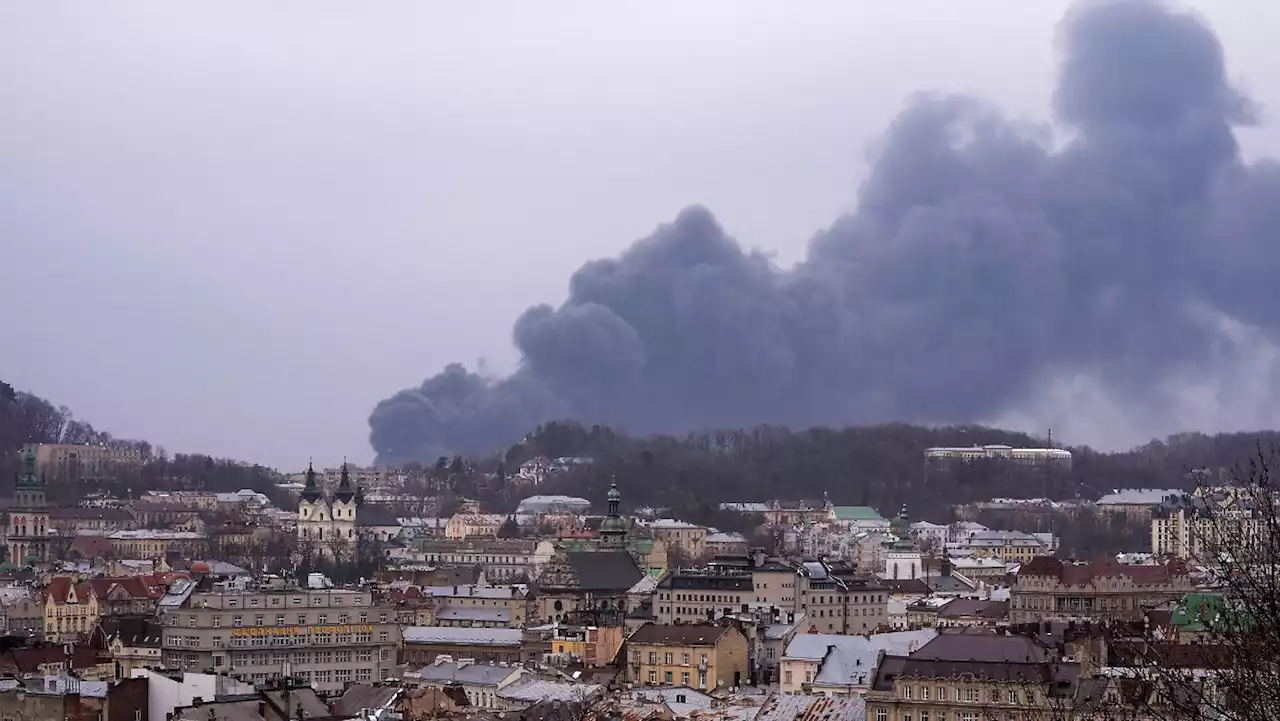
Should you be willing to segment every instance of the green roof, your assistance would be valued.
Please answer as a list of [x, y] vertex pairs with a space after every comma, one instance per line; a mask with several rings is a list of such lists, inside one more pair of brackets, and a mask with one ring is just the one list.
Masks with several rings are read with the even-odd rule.
[[1224, 621], [1235, 617], [1236, 621], [1230, 625], [1248, 629], [1252, 625], [1243, 614], [1232, 614], [1224, 597], [1220, 594], [1198, 593], [1188, 593], [1175, 607], [1171, 615], [1171, 623], [1186, 631], [1206, 631], [1215, 624], [1220, 623], [1220, 618]]
[[884, 521], [884, 518], [873, 508], [866, 506], [835, 506], [833, 509], [836, 520], [849, 521]]

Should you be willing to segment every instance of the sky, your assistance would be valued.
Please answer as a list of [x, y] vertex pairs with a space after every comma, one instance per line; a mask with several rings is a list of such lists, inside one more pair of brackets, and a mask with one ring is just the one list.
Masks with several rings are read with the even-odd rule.
[[[117, 436], [143, 438], [176, 452], [204, 452], [294, 469], [307, 462], [370, 461], [369, 414], [375, 403], [457, 361], [500, 375], [516, 368], [511, 323], [533, 304], [565, 301], [569, 278], [586, 260], [616, 255], [691, 204], [702, 204], [741, 244], [767, 252], [783, 268], [803, 259], [811, 238], [854, 207], [874, 146], [913, 92], [935, 89], [984, 97], [1013, 118], [1048, 122], [1055, 69], [1055, 38], [1068, 2], [812, 2], [804, 6], [750, 1], [596, 3], [547, 1], [456, 4], [228, 3], [199, 7], [153, 2], [0, 5], [0, 241], [9, 332], [0, 344], [0, 378], [63, 405]], [[1239, 134], [1246, 156], [1280, 155], [1280, 132], [1270, 120], [1280, 59], [1267, 30], [1280, 22], [1280, 7], [1218, 0], [1188, 3], [1210, 22], [1225, 48], [1229, 78], [1262, 107], [1262, 124]], [[1066, 441], [1118, 448], [1182, 427], [1119, 421], [1096, 390], [1078, 390], [1065, 378], [1036, 403], [994, 419], [1035, 429], [1066, 414]], [[1228, 413], [1200, 415], [1205, 430], [1232, 425]], [[1214, 407], [1213, 391], [1190, 408]]]

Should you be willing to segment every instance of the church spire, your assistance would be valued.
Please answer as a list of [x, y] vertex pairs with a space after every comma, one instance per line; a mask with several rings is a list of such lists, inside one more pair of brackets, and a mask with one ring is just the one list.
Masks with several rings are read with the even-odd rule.
[[316, 481], [316, 474], [313, 467], [313, 464], [310, 460], [306, 474], [306, 480], [304, 488], [300, 495], [302, 499], [313, 503], [321, 498], [321, 493]]
[[341, 470], [340, 482], [334, 494], [334, 499], [343, 503], [351, 503], [355, 496], [355, 492], [351, 484], [347, 462], [345, 458]]
[[601, 524], [599, 534], [602, 547], [620, 549], [626, 546], [627, 522], [619, 515], [619, 508], [621, 495], [618, 489], [615, 477], [607, 494], [608, 514]]

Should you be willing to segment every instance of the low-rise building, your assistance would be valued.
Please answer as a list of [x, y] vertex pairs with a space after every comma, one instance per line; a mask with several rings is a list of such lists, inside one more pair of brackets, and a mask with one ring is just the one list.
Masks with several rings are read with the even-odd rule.
[[626, 641], [627, 663], [627, 677], [632, 683], [648, 685], [682, 685], [706, 691], [741, 686], [749, 677], [747, 637], [735, 625], [687, 624], [678, 625], [646, 624], [633, 633]]
[[890, 654], [883, 657], [875, 673], [871, 688], [866, 692], [866, 718], [881, 721], [908, 719], [954, 719], [968, 721], [983, 718], [1013, 718], [1036, 719], [1062, 718], [1082, 694], [1081, 664], [1056, 661], [1032, 640], [1022, 636], [969, 633], [943, 633], [910, 654]]
[[860, 635], [797, 634], [787, 647], [781, 661], [780, 691], [787, 694], [802, 693], [819, 693], [836, 696], [861, 695], [871, 686], [880, 657], [885, 654], [906, 655], [916, 651], [937, 636], [937, 630], [921, 630], [883, 633], [866, 636]]
[[522, 661], [522, 632], [517, 629], [489, 628], [465, 628], [434, 626], [408, 626], [403, 629], [403, 645], [400, 662], [412, 666], [419, 666], [429, 664], [442, 655], [452, 658], [469, 658], [481, 663], [518, 663]]
[[1151, 517], [1153, 511], [1168, 499], [1182, 496], [1183, 492], [1176, 489], [1159, 489], [1142, 488], [1138, 489], [1118, 489], [1101, 497], [1095, 504], [1098, 511], [1110, 514], [1122, 514], [1132, 518], [1144, 520]]
[[471, 566], [483, 566], [486, 578], [493, 583], [502, 583], [517, 579], [532, 580], [538, 578], [544, 565], [550, 561], [556, 551], [552, 541], [535, 539], [466, 538], [462, 539], [422, 539], [414, 543], [415, 551], [422, 561], [440, 565]]
[[499, 530], [507, 518], [499, 514], [481, 514], [459, 513], [451, 517], [445, 528], [445, 537], [452, 539], [461, 539], [477, 537], [496, 537]]
[[504, 699], [499, 697], [499, 691], [531, 673], [521, 666], [504, 662], [484, 664], [468, 660], [457, 660], [444, 656], [438, 656], [428, 665], [404, 674], [404, 683], [415, 687], [443, 689], [449, 686], [461, 687], [471, 705], [479, 709], [504, 710], [508, 708]]
[[1082, 620], [1095, 619], [1140, 620], [1146, 611], [1160, 604], [1179, 599], [1194, 587], [1184, 562], [1172, 561], [1158, 565], [1125, 565], [1106, 557], [1091, 563], [1070, 563], [1051, 556], [1041, 556], [1022, 566], [1011, 589], [1010, 622], [1021, 623], [1049, 620]]
[[705, 551], [708, 556], [744, 556], [748, 553], [749, 547], [747, 538], [740, 533], [713, 532], [707, 535], [705, 539]]
[[689, 559], [699, 559], [707, 554], [706, 542], [708, 534], [708, 529], [702, 526], [674, 519], [657, 519], [649, 524], [647, 528], [654, 538], [662, 541], [666, 544], [668, 552], [677, 551]]

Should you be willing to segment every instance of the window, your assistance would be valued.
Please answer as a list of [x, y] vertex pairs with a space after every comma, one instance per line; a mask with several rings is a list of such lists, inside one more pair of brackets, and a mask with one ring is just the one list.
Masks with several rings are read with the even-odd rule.
[[275, 618], [275, 626], [283, 626], [285, 623], [285, 616], [282, 614], [278, 614]]
[[1008, 692], [1008, 703], [1014, 705], [1018, 704], [1018, 693], [1016, 689], [1010, 689]]
[[389, 632], [384, 631], [379, 633], [379, 642], [389, 642]]
[[673, 682], [673, 674], [670, 670], [665, 673], [665, 683], [669, 685]]
[[648, 680], [650, 684], [656, 684], [657, 678], [656, 670], [650, 670], [648, 673]]
[[296, 620], [297, 625], [307, 625], [307, 614], [303, 613], [299, 613], [297, 616], [297, 622]]
[[260, 614], [255, 616], [255, 626], [264, 626], [264, 616]]
[[947, 701], [947, 688], [943, 686], [939, 686], [936, 688], [937, 692], [937, 701]]
[[221, 625], [221, 615], [212, 615], [212, 628], [219, 628]]
[[875, 717], [876, 721], [888, 721], [888, 714], [887, 709], [881, 708], [876, 709]]
[[[922, 685], [920, 688], [920, 700], [925, 701], [930, 700], [930, 688], [926, 685]], [[922, 716], [922, 721], [927, 721], [923, 718]]]
[[964, 702], [974, 703], [979, 701], [979, 691], [975, 688], [965, 688], [963, 689], [959, 689], [960, 693], [960, 700]]
[[[930, 721], [929, 715], [929, 711], [923, 710], [919, 712], [919, 721]], [[941, 715], [945, 712], [939, 712], [941, 721]]]
[[233, 626], [237, 626], [238, 627], [243, 625], [243, 620], [242, 616], [236, 615], [238, 616], [233, 616], [232, 622]]
[[788, 684], [792, 684], [792, 671], [789, 669], [784, 671], [784, 683]]
[[670, 665], [674, 662], [673, 659], [673, 653], [669, 652], [665, 652], [663, 660], [664, 665]]
[[319, 614], [317, 623], [320, 625], [324, 625], [327, 624], [327, 614]]
[[380, 652], [380, 661], [390, 661], [390, 649], [384, 648]]
[[904, 685], [902, 688], [902, 695], [904, 699], [914, 699], [914, 686], [910, 685]]
[[657, 665], [657, 652], [651, 651], [648, 654], [648, 663], [651, 665]]
[[681, 681], [682, 685], [687, 686], [689, 685], [690, 674], [686, 671], [687, 672], [682, 672], [681, 677]]

